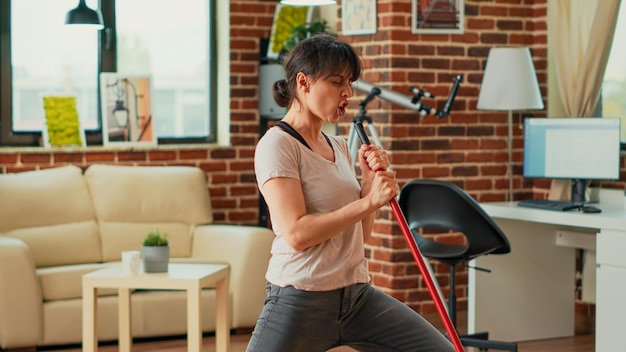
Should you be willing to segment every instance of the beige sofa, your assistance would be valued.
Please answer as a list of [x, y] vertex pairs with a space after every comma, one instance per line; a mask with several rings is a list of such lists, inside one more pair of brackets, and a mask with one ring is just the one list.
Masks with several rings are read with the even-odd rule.
[[[171, 261], [230, 263], [231, 325], [233, 329], [253, 327], [263, 304], [265, 293], [264, 276], [269, 258], [269, 250], [274, 236], [269, 229], [260, 227], [212, 224], [212, 210], [205, 173], [198, 168], [181, 166], [127, 166], [93, 165], [84, 170], [75, 166], [65, 166], [43, 170], [0, 175], [0, 348], [7, 349], [80, 343], [82, 336], [81, 278], [83, 274], [119, 261], [123, 250], [140, 249], [142, 238], [151, 230], [158, 229], [169, 234]], [[186, 298], [183, 292], [135, 290], [132, 296], [132, 337], [147, 337], [181, 335], [186, 333]], [[98, 336], [100, 341], [117, 339], [117, 299], [115, 291], [98, 290]], [[203, 331], [215, 331], [214, 290], [204, 290], [203, 295]]]

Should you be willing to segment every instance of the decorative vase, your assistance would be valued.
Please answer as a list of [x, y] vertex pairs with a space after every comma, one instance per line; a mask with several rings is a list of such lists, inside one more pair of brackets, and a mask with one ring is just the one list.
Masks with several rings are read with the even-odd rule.
[[148, 273], [167, 272], [168, 270], [169, 256], [170, 250], [169, 246], [147, 246], [143, 245], [141, 250], [143, 266], [143, 272]]

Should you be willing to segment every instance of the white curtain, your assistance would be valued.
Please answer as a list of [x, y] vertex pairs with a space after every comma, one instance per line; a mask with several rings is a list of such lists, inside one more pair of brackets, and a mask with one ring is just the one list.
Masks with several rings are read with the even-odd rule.
[[554, 59], [560, 96], [567, 116], [590, 116], [596, 107], [611, 47], [621, 0], [551, 0], [548, 5], [548, 38]]
[[[601, 87], [612, 43], [621, 0], [548, 0], [548, 38], [549, 48], [555, 68], [557, 84], [562, 105], [567, 116], [578, 117], [591, 116], [598, 103]], [[562, 181], [553, 181], [548, 198], [553, 199], [570, 199], [570, 183]]]

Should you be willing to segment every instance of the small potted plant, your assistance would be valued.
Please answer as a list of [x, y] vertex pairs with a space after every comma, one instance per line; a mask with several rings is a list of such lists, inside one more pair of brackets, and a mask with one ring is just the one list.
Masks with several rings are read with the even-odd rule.
[[167, 272], [168, 268], [170, 249], [166, 233], [161, 233], [157, 228], [157, 230], [149, 232], [143, 240], [141, 250], [144, 272], [148, 273]]

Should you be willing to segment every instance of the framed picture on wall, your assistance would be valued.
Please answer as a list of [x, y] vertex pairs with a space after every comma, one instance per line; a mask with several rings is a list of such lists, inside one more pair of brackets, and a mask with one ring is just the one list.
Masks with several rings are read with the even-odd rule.
[[462, 34], [464, 31], [465, 0], [412, 0], [412, 4], [411, 19], [412, 33], [419, 34]]
[[60, 94], [46, 94], [42, 97], [45, 119], [45, 126], [42, 130], [42, 141], [44, 147], [57, 147], [86, 146], [85, 132], [78, 115], [77, 106], [77, 97]]
[[152, 116], [152, 97], [151, 76], [131, 76], [114, 73], [101, 73], [100, 82], [102, 113], [103, 144], [110, 146], [155, 145], [157, 141]]
[[313, 13], [313, 7], [309, 6], [291, 6], [278, 4], [276, 6], [272, 24], [266, 57], [272, 59], [278, 59], [281, 52], [285, 49], [284, 45], [286, 41], [290, 39], [294, 28], [304, 25], [312, 21]]
[[342, 35], [356, 35], [375, 34], [377, 30], [377, 17], [376, 0], [342, 0]]

